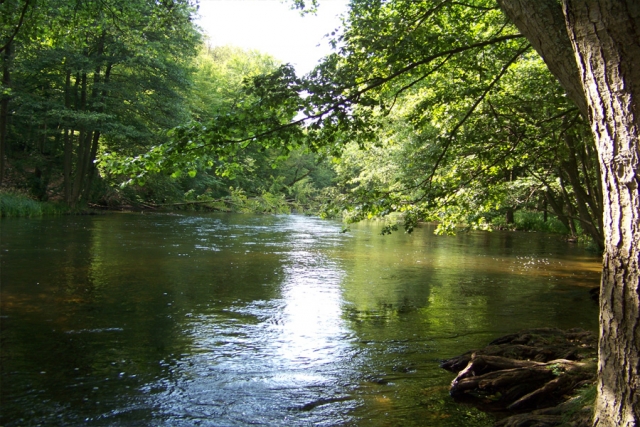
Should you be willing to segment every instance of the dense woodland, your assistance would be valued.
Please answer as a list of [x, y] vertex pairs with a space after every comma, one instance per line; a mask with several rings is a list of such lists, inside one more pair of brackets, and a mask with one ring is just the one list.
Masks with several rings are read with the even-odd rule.
[[[226, 47], [210, 47], [193, 22], [198, 6], [187, 0], [147, 1], [5, 0], [0, 4], [0, 49], [2, 72], [0, 123], [0, 178], [3, 188], [18, 190], [40, 200], [61, 200], [74, 210], [92, 206], [192, 207], [270, 212], [307, 211], [354, 221], [398, 214], [409, 232], [419, 221], [438, 221], [440, 233], [452, 232], [457, 226], [478, 229], [507, 226], [520, 211], [556, 218], [571, 235], [586, 234], [605, 254], [601, 351], [612, 357], [601, 359], [596, 425], [636, 425], [639, 419], [638, 372], [638, 277], [637, 113], [640, 6], [635, 1], [475, 0], [464, 2], [425, 0], [352, 0], [343, 29], [330, 35], [335, 51], [306, 76], [297, 76], [293, 68], [263, 54]], [[294, 5], [308, 12], [309, 5], [299, 0]]]
[[[4, 188], [17, 188], [38, 200], [60, 200], [76, 210], [91, 206], [122, 206], [249, 210], [266, 212], [309, 211], [356, 220], [401, 212], [408, 230], [419, 220], [437, 220], [443, 233], [462, 225], [474, 228], [508, 227], [517, 211], [538, 212], [562, 223], [554, 229], [588, 237], [602, 248], [602, 203], [594, 145], [586, 122], [537, 55], [495, 6], [457, 7], [435, 28], [416, 28], [411, 40], [400, 39], [394, 22], [371, 24], [370, 5], [354, 3], [346, 33], [333, 36], [340, 50], [303, 79], [295, 76], [292, 69], [263, 54], [227, 47], [210, 47], [193, 22], [198, 6], [187, 2], [149, 3], [35, 2], [4, 2], [3, 27], [2, 174]], [[388, 43], [404, 45], [394, 54], [407, 62], [420, 57], [437, 29], [438, 41], [428, 49], [450, 50], [452, 40], [468, 42], [487, 36], [480, 46], [440, 57], [437, 64], [416, 64], [353, 99], [343, 99], [332, 109], [333, 85], [357, 85], [375, 79], [383, 64], [367, 63], [366, 50], [389, 54]], [[304, 106], [284, 88], [273, 87], [288, 79], [314, 95], [308, 108], [328, 110], [300, 128], [286, 128]], [[405, 22], [404, 14], [420, 14], [418, 6], [394, 18]], [[403, 26], [422, 25], [417, 15]], [[468, 18], [477, 23], [473, 28], [466, 25]]]
[[134, 158], [170, 141], [172, 129], [192, 123], [204, 123], [229, 114], [247, 99], [244, 83], [256, 76], [274, 71], [279, 65], [276, 60], [257, 52], [247, 52], [231, 47], [209, 48], [193, 21], [197, 7], [187, 2], [17, 2], [2, 3], [3, 44], [2, 49], [3, 83], [1, 121], [2, 168], [0, 175], [4, 187], [18, 189], [36, 199], [62, 201], [73, 209], [83, 209], [89, 206], [180, 204], [224, 198], [242, 204], [244, 208], [261, 209], [246, 202], [259, 195], [267, 212], [284, 208], [284, 197], [304, 203], [318, 190], [330, 184], [331, 170], [303, 149], [298, 149], [285, 159], [279, 149], [259, 150], [256, 146], [246, 147], [231, 158], [211, 155], [178, 167], [165, 166], [143, 177], [122, 175], [113, 165], [114, 159]]

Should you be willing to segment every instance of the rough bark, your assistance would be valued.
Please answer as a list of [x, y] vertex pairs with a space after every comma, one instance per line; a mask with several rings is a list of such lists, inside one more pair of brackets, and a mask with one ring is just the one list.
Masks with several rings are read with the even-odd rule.
[[604, 213], [605, 249], [600, 300], [600, 328], [598, 394], [594, 426], [638, 427], [640, 422], [640, 202], [638, 170], [640, 166], [639, 138], [640, 133], [640, 3], [636, 0], [564, 0], [564, 9], [568, 31], [574, 50], [589, 109], [589, 117], [599, 155], [604, 194]]
[[[542, 56], [552, 72], [584, 114], [584, 105], [596, 141], [602, 182], [603, 228], [605, 249], [600, 299], [599, 385], [595, 421], [595, 426], [640, 426], [640, 235], [640, 196], [638, 192], [640, 92], [640, 3], [636, 0], [563, 0], [564, 23], [559, 23], [559, 4], [554, 0], [497, 0], [502, 9]], [[582, 88], [584, 102], [580, 101], [578, 86]], [[570, 70], [575, 64], [577, 73]]]

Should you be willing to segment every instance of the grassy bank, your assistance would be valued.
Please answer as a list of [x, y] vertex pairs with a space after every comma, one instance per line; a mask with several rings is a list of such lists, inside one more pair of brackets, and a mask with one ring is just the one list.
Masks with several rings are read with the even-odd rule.
[[0, 217], [35, 217], [47, 215], [58, 215], [66, 213], [70, 210], [63, 204], [51, 202], [40, 202], [32, 199], [25, 195], [18, 192], [10, 191], [0, 191]]

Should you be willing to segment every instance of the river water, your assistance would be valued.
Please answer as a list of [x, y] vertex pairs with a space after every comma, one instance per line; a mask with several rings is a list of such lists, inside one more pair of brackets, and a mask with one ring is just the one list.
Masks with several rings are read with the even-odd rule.
[[452, 402], [447, 389], [453, 375], [437, 367], [440, 360], [482, 346], [497, 336], [532, 327], [597, 329], [597, 307], [586, 291], [599, 284], [600, 258], [553, 236], [531, 233], [471, 233], [450, 237], [434, 236], [429, 226], [419, 228], [412, 234], [380, 235], [380, 224], [357, 224], [344, 234], [339, 223], [301, 216], [111, 214], [34, 219], [3, 219], [1, 223], [1, 257], [0, 426], [483, 426], [491, 424], [492, 417]]

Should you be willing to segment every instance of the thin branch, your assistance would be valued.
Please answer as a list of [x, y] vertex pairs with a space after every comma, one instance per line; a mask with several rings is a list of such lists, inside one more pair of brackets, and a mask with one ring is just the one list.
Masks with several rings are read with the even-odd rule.
[[401, 88], [395, 93], [393, 102], [389, 109], [392, 109], [395, 105], [398, 98], [400, 94], [409, 89], [429, 76], [437, 71], [454, 55], [452, 54], [448, 56], [439, 64], [420, 77], [409, 84]]
[[[254, 135], [239, 139], [231, 139], [218, 141], [214, 144], [227, 143], [233, 143], [237, 144], [245, 142], [251, 142], [261, 138], [267, 137], [280, 131], [300, 125], [309, 121], [320, 119], [331, 112], [356, 101], [362, 95], [398, 77], [415, 69], [420, 66], [425, 65], [439, 58], [446, 57], [467, 51], [511, 40], [521, 39], [525, 37], [520, 34], [513, 34], [479, 42], [464, 46], [454, 48], [431, 55], [421, 60], [410, 64], [404, 67], [399, 70], [384, 77], [370, 79], [371, 83], [353, 94], [338, 101], [318, 112]], [[498, 78], [491, 84], [487, 91], [487, 93], [505, 72], [509, 65], [515, 61], [523, 52], [530, 48], [529, 44], [525, 48], [518, 52], [518, 55], [511, 60], [505, 67]], [[203, 146], [185, 150], [186, 151], [194, 151], [205, 147]], [[212, 145], [213, 143], [209, 143], [204, 146]], [[485, 93], [482, 98], [487, 95]], [[473, 108], [477, 107], [477, 103]]]
[[18, 33], [23, 23], [26, 12], [29, 6], [30, 0], [26, 0], [25, 3], [24, 7], [22, 9], [20, 17], [18, 22], [15, 28], [13, 33], [2, 47], [0, 47], [0, 53], [1, 53], [7, 49], [11, 44]]
[[450, 0], [443, 0], [438, 4], [425, 12], [415, 23], [414, 28], [409, 32], [411, 33], [417, 29], [425, 20], [434, 14], [440, 9], [450, 2]]
[[315, 171], [315, 167], [314, 169], [311, 169], [299, 177], [296, 176], [292, 182], [288, 184], [285, 184], [286, 187], [291, 187], [308, 176]]
[[485, 89], [481, 96], [477, 99], [464, 116], [456, 125], [449, 134], [443, 150], [438, 157], [431, 173], [428, 177], [419, 184], [419, 187], [431, 182], [446, 154], [454, 138], [458, 131], [464, 124], [472, 114], [480, 103], [485, 99], [488, 94], [499, 81], [506, 73], [511, 65], [525, 52], [532, 46], [528, 44], [523, 48], [521, 49], [505, 64], [500, 72]]
[[459, 47], [437, 53], [429, 56], [419, 61], [412, 63], [385, 77], [378, 77], [367, 80], [368, 81], [373, 82], [357, 93], [360, 94], [364, 93], [367, 91], [382, 85], [387, 82], [420, 66], [425, 65], [439, 58], [448, 56], [474, 49], [483, 47], [509, 40], [521, 39], [525, 37], [521, 34], [514, 34], [494, 38], [464, 46]]

